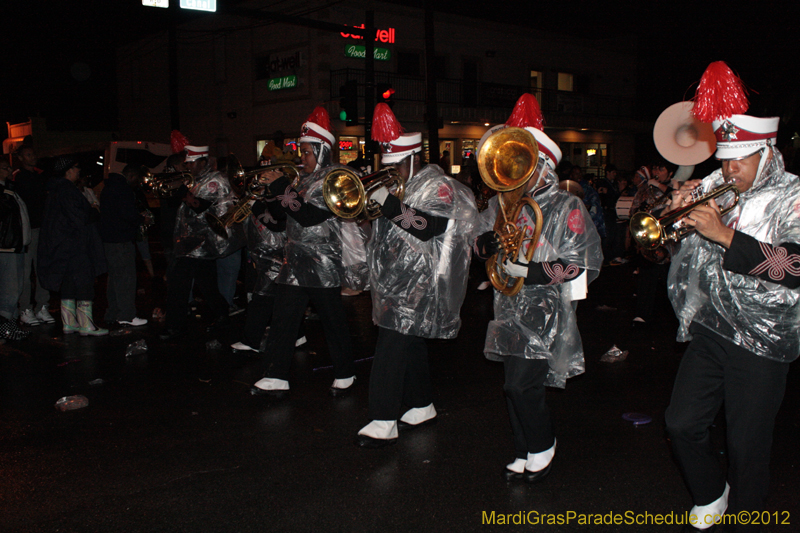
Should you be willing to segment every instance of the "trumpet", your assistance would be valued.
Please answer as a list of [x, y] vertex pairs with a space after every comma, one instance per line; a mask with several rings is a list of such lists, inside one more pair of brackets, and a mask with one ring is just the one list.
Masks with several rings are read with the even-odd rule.
[[323, 182], [323, 198], [329, 209], [338, 217], [348, 219], [373, 220], [381, 216], [380, 204], [370, 198], [373, 193], [382, 187], [386, 187], [392, 194], [400, 200], [404, 197], [404, 183], [398, 171], [393, 167], [387, 167], [361, 178], [355, 171], [344, 168], [336, 168], [326, 175]]
[[191, 189], [194, 184], [194, 177], [189, 171], [182, 171], [166, 173], [160, 173], [154, 174], [146, 170], [142, 172], [142, 187], [147, 192], [152, 192], [160, 196], [166, 196], [184, 184]]
[[[522, 128], [508, 127], [499, 130], [491, 135], [482, 146], [478, 154], [477, 163], [482, 180], [489, 188], [499, 191], [499, 207], [494, 229], [500, 240], [500, 251], [489, 259], [486, 264], [487, 273], [493, 286], [504, 295], [512, 296], [520, 292], [525, 279], [508, 275], [503, 265], [507, 258], [516, 259], [524, 242], [530, 239], [531, 243], [525, 254], [527, 262], [531, 261], [543, 227], [543, 216], [540, 208], [534, 200], [525, 196], [526, 186], [536, 170], [539, 152], [538, 144], [532, 134]], [[525, 232], [515, 225], [522, 210], [526, 205], [532, 210], [535, 220], [533, 235], [529, 238], [525, 238]]]
[[290, 164], [274, 164], [246, 171], [241, 169], [234, 174], [247, 185], [249, 178], [256, 177], [264, 172], [277, 171], [281, 173], [293, 183], [299, 180], [300, 174], [301, 166]]
[[647, 250], [654, 250], [668, 242], [678, 242], [695, 230], [693, 227], [685, 224], [684, 219], [694, 209], [728, 193], [732, 193], [734, 198], [731, 204], [721, 210], [721, 215], [728, 214], [739, 202], [739, 190], [732, 184], [724, 184], [704, 194], [700, 189], [692, 192], [692, 202], [682, 208], [657, 218], [650, 213], [643, 211], [635, 214], [631, 217], [630, 224], [631, 234], [638, 244]]

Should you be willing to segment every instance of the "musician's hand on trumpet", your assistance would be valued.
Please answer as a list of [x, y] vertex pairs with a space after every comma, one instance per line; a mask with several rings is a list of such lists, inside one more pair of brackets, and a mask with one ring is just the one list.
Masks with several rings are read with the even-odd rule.
[[688, 180], [682, 183], [680, 187], [672, 192], [670, 202], [668, 209], [664, 214], [681, 208], [693, 202], [693, 194], [701, 184], [702, 180], [698, 179], [694, 180]]
[[273, 170], [269, 171], [266, 171], [257, 175], [257, 182], [261, 184], [268, 185], [272, 183], [284, 175], [284, 173], [277, 170]]
[[725, 247], [726, 249], [730, 247], [735, 231], [731, 228], [727, 227], [723, 222], [719, 207], [713, 198], [707, 204], [698, 206], [687, 215], [685, 223], [690, 226], [694, 227], [696, 231], [704, 237]]

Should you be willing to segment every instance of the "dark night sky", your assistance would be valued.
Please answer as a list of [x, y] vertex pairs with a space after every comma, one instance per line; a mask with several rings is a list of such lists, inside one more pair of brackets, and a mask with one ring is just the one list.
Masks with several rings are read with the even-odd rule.
[[[695, 1], [683, 7], [681, 2], [573, 2], [562, 0], [492, 2], [441, 0], [433, 2], [437, 10], [462, 13], [468, 5], [472, 14], [501, 21], [527, 21], [533, 29], [553, 31], [590, 38], [621, 34], [635, 34], [639, 43], [639, 88], [641, 117], [655, 116], [668, 105], [693, 94], [694, 85], [710, 61], [723, 60], [739, 73], [751, 90], [752, 114], [780, 114], [798, 128], [796, 111], [800, 105], [800, 66], [797, 30], [800, 20], [800, 1], [761, 3]], [[5, 8], [3, 89], [0, 93], [0, 118], [15, 123], [37, 115], [45, 116], [51, 129], [114, 129], [116, 125], [116, 104], [114, 70], [114, 47], [167, 27], [168, 10], [142, 7], [140, 0], [74, 0], [70, 1], [30, 0]], [[289, 13], [305, 12], [302, 4], [280, 0], [264, 0], [263, 6]], [[423, 0], [407, 0], [399, 3], [422, 6]]]

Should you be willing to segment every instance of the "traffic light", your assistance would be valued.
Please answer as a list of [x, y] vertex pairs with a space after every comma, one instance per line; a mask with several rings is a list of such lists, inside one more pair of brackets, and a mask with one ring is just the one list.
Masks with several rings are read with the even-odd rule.
[[356, 80], [348, 80], [345, 85], [340, 87], [340, 111], [339, 118], [343, 121], [345, 121], [347, 126], [358, 125], [358, 86]]
[[389, 83], [378, 83], [376, 87], [377, 89], [378, 102], [386, 103], [390, 108], [393, 107], [394, 101], [393, 97], [395, 93], [395, 91]]

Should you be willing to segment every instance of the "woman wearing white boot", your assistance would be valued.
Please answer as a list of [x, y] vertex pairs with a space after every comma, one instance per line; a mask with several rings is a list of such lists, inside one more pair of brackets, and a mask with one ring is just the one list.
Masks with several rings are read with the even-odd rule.
[[93, 319], [94, 279], [107, 270], [102, 244], [97, 227], [99, 212], [93, 208], [75, 185], [81, 173], [75, 160], [63, 156], [55, 161], [53, 174], [54, 178], [49, 185], [40, 236], [38, 255], [40, 281], [44, 287], [61, 295], [62, 330], [65, 334], [78, 333], [83, 336], [100, 336], [108, 334], [108, 330], [97, 326]]

